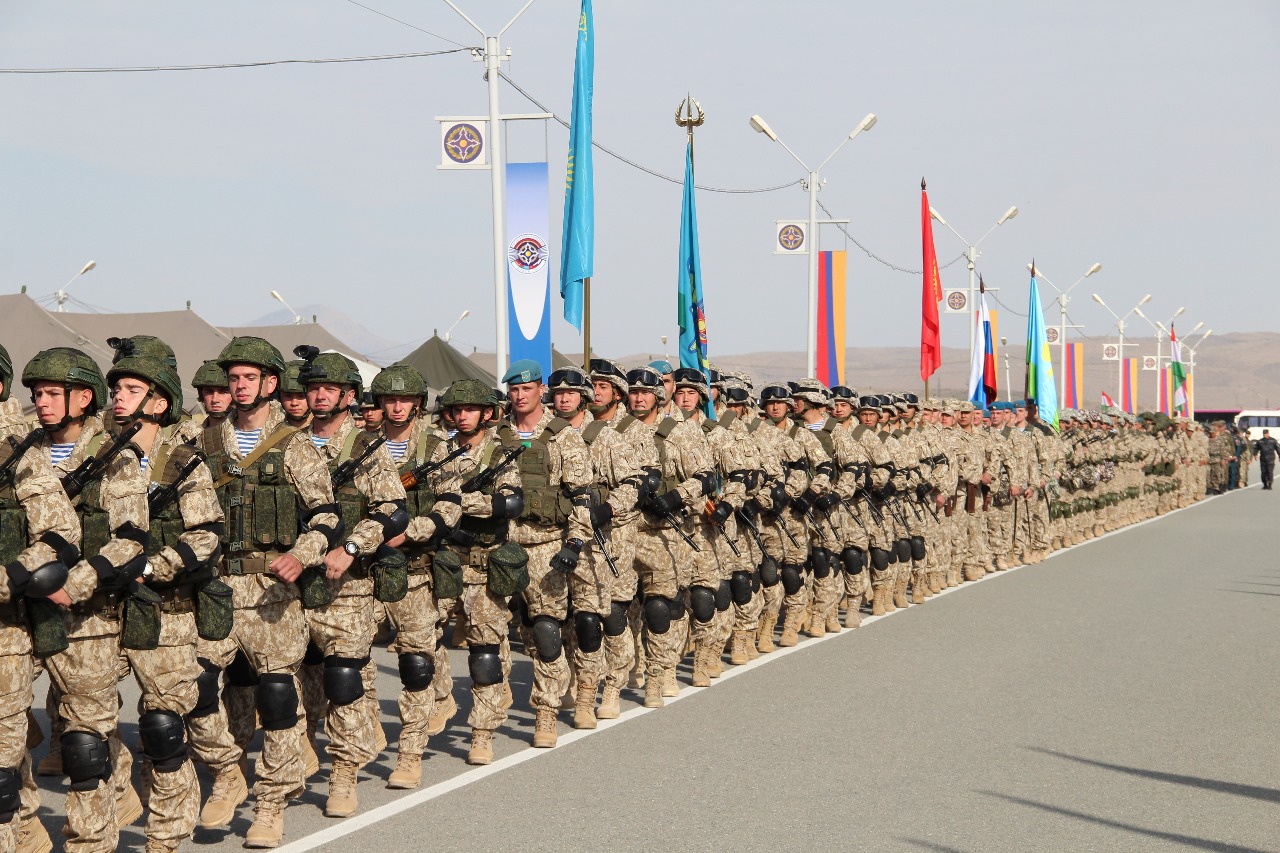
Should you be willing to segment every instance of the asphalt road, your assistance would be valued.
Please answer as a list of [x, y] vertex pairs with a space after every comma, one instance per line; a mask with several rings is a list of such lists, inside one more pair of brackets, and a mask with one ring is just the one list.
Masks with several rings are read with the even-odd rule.
[[[528, 695], [529, 664], [519, 658], [515, 671], [517, 706], [490, 768], [467, 768], [465, 709], [432, 745], [423, 790], [393, 793], [384, 787], [395, 757], [389, 752], [361, 775], [361, 814], [344, 822], [323, 818], [323, 772], [286, 815], [286, 850], [631, 850], [1122, 851], [1151, 850], [1280, 851], [1280, 743], [1277, 626], [1280, 622], [1280, 571], [1269, 539], [1280, 500], [1253, 487], [1059, 553], [1040, 565], [1003, 573], [846, 632], [768, 656], [652, 713], [624, 701], [624, 718], [587, 734], [564, 727], [557, 750], [531, 750], [532, 720], [520, 697]], [[246, 804], [229, 833], [199, 830], [184, 850], [236, 850], [253, 813]], [[382, 701], [389, 736], [395, 741], [395, 660], [381, 651]], [[63, 786], [45, 779], [43, 817], [52, 833], [60, 827]], [[141, 822], [121, 835], [125, 846], [142, 847]], [[465, 659], [456, 652], [454, 672], [466, 673]]]

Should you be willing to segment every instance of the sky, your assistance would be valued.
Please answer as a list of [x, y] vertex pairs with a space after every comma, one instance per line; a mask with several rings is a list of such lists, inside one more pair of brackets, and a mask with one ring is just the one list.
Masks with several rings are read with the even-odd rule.
[[[1202, 321], [1216, 333], [1280, 329], [1280, 292], [1271, 281], [1280, 217], [1280, 112], [1267, 106], [1280, 84], [1280, 6], [1272, 2], [914, 2], [596, 2], [595, 140], [658, 173], [682, 174], [685, 136], [672, 120], [676, 104], [690, 91], [707, 112], [697, 140], [698, 183], [736, 189], [771, 187], [804, 177], [785, 149], [748, 127], [757, 112], [806, 164], [819, 164], [870, 111], [880, 120], [828, 163], [819, 200], [878, 261], [827, 225], [821, 247], [848, 250], [848, 345], [913, 347], [919, 343], [921, 276], [921, 260], [919, 183], [926, 176], [932, 205], [969, 241], [984, 235], [1011, 204], [1021, 211], [980, 243], [977, 270], [1011, 312], [1026, 314], [1029, 260], [1060, 288], [1071, 285], [1096, 261], [1104, 268], [1073, 290], [1069, 311], [1086, 335], [1104, 337], [1115, 320], [1088, 296], [1095, 291], [1120, 314], [1150, 292], [1149, 317], [1166, 319], [1184, 305], [1183, 329]], [[243, 324], [278, 308], [273, 289], [294, 305], [334, 305], [393, 344], [419, 341], [471, 311], [454, 333], [456, 343], [493, 350], [492, 210], [487, 172], [438, 170], [438, 116], [487, 114], [482, 64], [461, 53], [393, 61], [139, 74], [0, 74], [0, 291], [55, 292], [91, 258], [99, 264], [69, 291], [89, 304], [120, 311], [181, 309], [187, 300], [212, 323]], [[480, 38], [445, 2], [366, 0], [363, 7], [350, 0], [44, 3], [0, 1], [0, 64], [9, 69], [150, 66], [389, 54], [475, 46]], [[804, 259], [773, 255], [774, 220], [807, 217], [807, 194], [798, 185], [765, 193], [697, 193], [710, 355], [805, 347], [806, 273]], [[659, 351], [664, 333], [674, 343], [680, 188], [597, 151], [593, 346], [608, 354]], [[503, 71], [556, 113], [569, 118], [578, 1], [538, 0], [502, 38], [514, 55]], [[550, 161], [552, 247], [559, 247], [567, 130], [525, 122], [508, 132], [508, 159]], [[490, 33], [502, 27], [522, 2], [457, 0]], [[561, 320], [553, 250], [553, 340], [566, 353], [582, 349], [576, 331]], [[938, 261], [957, 259], [966, 243], [935, 222]], [[962, 317], [945, 316], [943, 344], [966, 347], [969, 330]], [[539, 111], [503, 82], [503, 113]], [[963, 260], [941, 270], [944, 288], [968, 284]], [[1000, 333], [1021, 338], [1023, 321], [1005, 312]], [[1150, 327], [1130, 316], [1129, 334], [1150, 341]]]

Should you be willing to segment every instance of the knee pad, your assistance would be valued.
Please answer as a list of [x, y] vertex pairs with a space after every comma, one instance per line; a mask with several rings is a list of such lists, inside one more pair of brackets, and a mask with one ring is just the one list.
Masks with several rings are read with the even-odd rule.
[[228, 685], [238, 687], [255, 687], [260, 683], [258, 674], [247, 657], [243, 652], [238, 650], [229, 666], [225, 670]]
[[910, 562], [912, 550], [909, 539], [899, 539], [894, 542], [894, 555], [897, 562]]
[[574, 626], [578, 648], [585, 653], [594, 653], [600, 649], [603, 638], [603, 622], [601, 617], [595, 613], [579, 611], [574, 614]]
[[6, 824], [10, 822], [16, 813], [20, 805], [20, 792], [22, 785], [21, 779], [18, 769], [2, 768], [0, 772], [0, 824]]
[[404, 688], [410, 691], [417, 691], [425, 689], [432, 683], [435, 673], [435, 662], [433, 657], [420, 653], [405, 653], [398, 654], [398, 670], [400, 679]]
[[670, 599], [660, 596], [650, 596], [645, 599], [643, 606], [644, 621], [647, 628], [652, 634], [666, 634], [670, 629], [672, 618]]
[[197, 661], [201, 667], [201, 671], [196, 680], [197, 690], [197, 703], [188, 716], [197, 718], [211, 715], [217, 711], [219, 699], [219, 682], [221, 671], [209, 660], [199, 657]]
[[557, 660], [563, 652], [561, 632], [561, 622], [553, 617], [542, 615], [534, 618], [531, 630], [534, 638], [535, 647], [538, 658], [547, 663]]
[[823, 548], [817, 548], [812, 551], [811, 561], [814, 577], [817, 579], [824, 579], [830, 575], [831, 571], [831, 564], [832, 556], [831, 552]]
[[776, 585], [780, 580], [780, 568], [778, 562], [766, 553], [763, 557], [759, 567], [759, 575], [761, 584], [766, 587], [771, 587]]
[[921, 561], [926, 559], [926, 544], [923, 536], [913, 536], [909, 538], [910, 554], [912, 561]]
[[870, 552], [871, 564], [874, 570], [882, 572], [886, 570], [890, 564], [891, 553], [884, 549], [872, 547]]
[[262, 728], [266, 731], [278, 731], [292, 728], [298, 721], [298, 695], [293, 676], [287, 673], [269, 673], [260, 676], [255, 695], [255, 700]]
[[67, 731], [60, 736], [60, 746], [64, 770], [70, 778], [70, 790], [79, 791], [94, 791], [102, 781], [110, 777], [111, 768], [109, 749], [106, 740], [95, 733], [78, 731]]
[[169, 710], [151, 710], [140, 715], [138, 725], [138, 733], [144, 755], [151, 760], [155, 771], [163, 773], [176, 771], [187, 759], [187, 744], [185, 738], [185, 724], [179, 715]]
[[799, 564], [789, 563], [783, 563], [781, 569], [780, 575], [784, 591], [787, 595], [792, 595], [799, 591], [803, 586], [803, 572], [802, 568]]
[[498, 645], [494, 644], [469, 646], [468, 659], [469, 672], [474, 685], [478, 687], [501, 683], [503, 679], [502, 665]]
[[528, 610], [527, 604], [522, 595], [516, 595], [511, 597], [509, 604], [509, 609], [518, 617], [520, 624], [526, 628], [532, 627], [533, 622]]
[[866, 564], [866, 552], [859, 548], [852, 546], [844, 548], [841, 554], [841, 560], [845, 572], [850, 575], [858, 575], [864, 571]]
[[718, 585], [715, 591], [715, 608], [717, 612], [726, 612], [732, 604], [732, 599], [731, 582], [728, 580], [721, 580]]
[[752, 586], [752, 577], [751, 573], [740, 571], [734, 571], [728, 583], [732, 602], [740, 607], [745, 606], [750, 603], [753, 591]]
[[677, 594], [676, 598], [668, 600], [672, 621], [678, 621], [685, 618], [686, 610], [684, 599], [682, 594]]
[[700, 623], [707, 623], [714, 617], [715, 609], [715, 593], [712, 589], [702, 586], [692, 586], [689, 591], [689, 604], [694, 620]]
[[323, 651], [312, 639], [308, 641], [302, 663], [309, 666], [318, 666], [324, 664], [325, 656]]
[[610, 605], [610, 613], [603, 618], [603, 630], [605, 635], [611, 637], [621, 636], [625, 632], [628, 623], [627, 616], [628, 602], [612, 601]]
[[758, 570], [751, 572], [751, 588], [752, 594], [758, 593], [761, 587], [760, 574]]
[[348, 706], [363, 697], [365, 693], [361, 670], [369, 661], [368, 657], [354, 658], [329, 655], [324, 658], [323, 684], [325, 697], [335, 706]]

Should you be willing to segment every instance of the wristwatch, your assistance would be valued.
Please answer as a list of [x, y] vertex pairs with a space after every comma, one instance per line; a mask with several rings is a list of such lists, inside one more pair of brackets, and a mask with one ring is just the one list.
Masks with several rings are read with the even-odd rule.
[[355, 557], [359, 555], [360, 551], [358, 544], [348, 539], [343, 546], [344, 551], [351, 557]]

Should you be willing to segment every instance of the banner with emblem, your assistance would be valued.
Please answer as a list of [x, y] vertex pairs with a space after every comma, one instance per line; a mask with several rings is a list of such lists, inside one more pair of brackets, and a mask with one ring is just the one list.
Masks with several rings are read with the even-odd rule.
[[1102, 346], [1102, 358], [1106, 361], [1117, 361], [1120, 357], [1120, 351], [1118, 345], [1111, 343], [1104, 343]]
[[488, 117], [441, 117], [437, 116], [441, 131], [441, 161], [437, 168], [442, 169], [488, 169], [487, 138]]
[[552, 369], [549, 282], [549, 201], [548, 164], [544, 162], [507, 163], [506, 170], [506, 222], [509, 298], [508, 303], [510, 360], [531, 359], [543, 366], [544, 374]]
[[789, 255], [808, 255], [807, 233], [808, 221], [775, 221], [775, 233], [774, 254]]
[[944, 312], [949, 314], [968, 313], [968, 290], [963, 288], [944, 289]]

